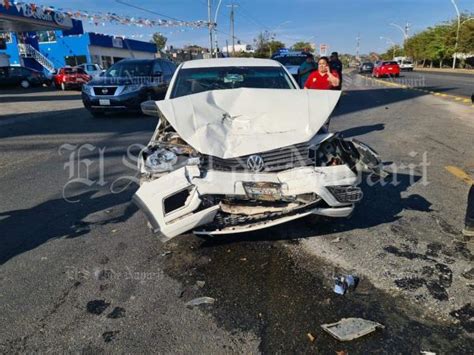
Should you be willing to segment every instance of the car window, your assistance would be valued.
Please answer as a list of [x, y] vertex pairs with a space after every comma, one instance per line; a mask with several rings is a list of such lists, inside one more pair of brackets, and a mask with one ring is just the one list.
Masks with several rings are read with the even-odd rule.
[[97, 70], [95, 66], [93, 65], [88, 65], [87, 68], [88, 71], [96, 71]]
[[282, 57], [277, 57], [273, 59], [275, 60], [286, 66], [300, 66], [306, 59], [306, 57], [304, 56], [286, 56]]
[[387, 62], [383, 62], [382, 65], [397, 65], [399, 64], [395, 61], [385, 61]]
[[126, 77], [143, 77], [150, 76], [151, 70], [154, 62], [148, 61], [142, 61], [138, 60], [136, 61], [122, 61], [117, 63], [113, 65], [107, 70], [103, 76], [111, 78]]
[[167, 61], [163, 61], [162, 64], [163, 68], [164, 66], [165, 72], [166, 74], [172, 76], [175, 70], [175, 67], [171, 62]]
[[153, 68], [152, 75], [156, 75], [161, 73], [164, 74], [164, 69], [160, 62], [159, 61], [155, 61]]
[[182, 69], [178, 72], [171, 96], [173, 98], [206, 91], [211, 90], [241, 88], [261, 88], [284, 89], [296, 89], [288, 75], [284, 69], [280, 67], [214, 67], [212, 68], [204, 68]]
[[76, 70], [75, 71], [79, 74], [86, 74], [86, 72], [81, 68], [76, 68]]

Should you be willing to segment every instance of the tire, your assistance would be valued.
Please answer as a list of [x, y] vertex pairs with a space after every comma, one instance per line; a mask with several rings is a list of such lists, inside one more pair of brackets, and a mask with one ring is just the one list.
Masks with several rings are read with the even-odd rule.
[[27, 80], [25, 79], [21, 81], [20, 84], [22, 88], [27, 89], [31, 87], [31, 83]]
[[67, 89], [67, 87], [65, 83], [63, 81], [60, 86], [62, 91], [66, 91]]
[[395, 76], [397, 79], [400, 75], [401, 74], [395, 74]]
[[101, 118], [105, 117], [105, 112], [99, 111], [92, 111], [91, 109], [90, 113], [93, 117], [94, 118]]

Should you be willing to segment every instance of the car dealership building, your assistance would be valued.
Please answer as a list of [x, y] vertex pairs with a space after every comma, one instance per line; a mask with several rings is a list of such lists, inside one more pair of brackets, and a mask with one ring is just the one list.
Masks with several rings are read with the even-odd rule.
[[105, 68], [124, 58], [146, 59], [155, 57], [157, 51], [156, 44], [96, 33], [84, 32], [82, 22], [71, 18], [59, 12], [47, 11], [39, 7], [32, 8], [30, 4], [23, 4], [19, 6], [0, 7], [0, 56], [7, 57], [11, 65], [20, 65], [34, 69], [52, 71], [58, 68], [68, 65], [72, 66], [87, 63], [98, 64]]

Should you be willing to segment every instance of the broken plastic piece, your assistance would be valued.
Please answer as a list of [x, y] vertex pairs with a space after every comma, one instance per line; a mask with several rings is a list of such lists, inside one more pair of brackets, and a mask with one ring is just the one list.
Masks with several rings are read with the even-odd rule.
[[348, 291], [353, 291], [357, 287], [359, 280], [360, 279], [356, 276], [350, 275], [341, 275], [343, 276], [339, 276], [335, 277], [335, 281], [334, 292], [338, 294], [343, 295]]
[[201, 305], [202, 304], [213, 304], [215, 301], [215, 299], [210, 297], [198, 297], [200, 298], [196, 298], [186, 303], [186, 305], [189, 309], [190, 308]]
[[314, 337], [311, 333], [307, 333], [307, 336], [310, 342], [314, 342], [315, 340], [315, 335]]
[[349, 341], [361, 337], [370, 333], [374, 331], [378, 328], [386, 328], [381, 324], [373, 321], [365, 320], [361, 318], [344, 318], [339, 321], [335, 323], [321, 325], [321, 327], [335, 338], [341, 341]]

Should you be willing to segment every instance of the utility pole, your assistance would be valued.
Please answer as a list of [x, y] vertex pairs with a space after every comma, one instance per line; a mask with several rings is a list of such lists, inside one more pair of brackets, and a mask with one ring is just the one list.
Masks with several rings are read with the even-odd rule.
[[213, 52], [213, 24], [211, 16], [212, 4], [212, 0], [208, 0], [208, 26], [209, 32], [210, 50], [210, 54], [212, 58]]
[[360, 32], [356, 38], [356, 60], [359, 60], [360, 43], [360, 42]]
[[230, 17], [231, 27], [232, 45], [232, 56], [236, 55], [235, 54], [235, 44], [234, 25], [234, 8], [238, 7], [238, 5], [236, 5], [233, 3], [230, 5], [228, 5], [226, 6], [231, 8]]

